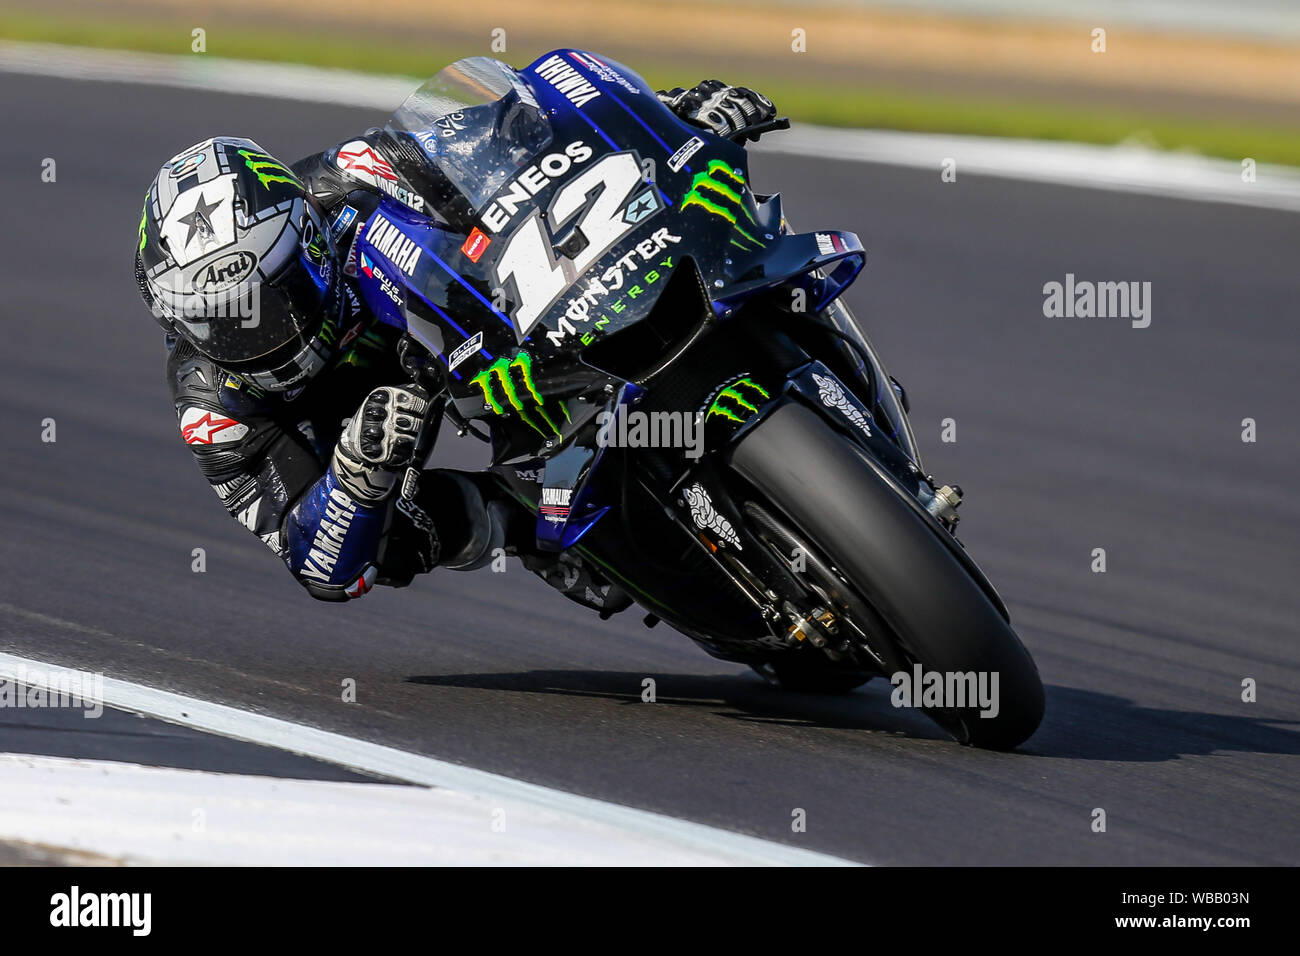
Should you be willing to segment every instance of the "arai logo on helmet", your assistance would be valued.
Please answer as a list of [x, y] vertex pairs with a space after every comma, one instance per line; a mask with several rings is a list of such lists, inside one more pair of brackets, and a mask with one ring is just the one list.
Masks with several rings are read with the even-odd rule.
[[257, 258], [253, 253], [246, 251], [238, 251], [226, 255], [203, 267], [193, 281], [194, 291], [202, 293], [212, 293], [225, 291], [248, 278], [257, 266]]

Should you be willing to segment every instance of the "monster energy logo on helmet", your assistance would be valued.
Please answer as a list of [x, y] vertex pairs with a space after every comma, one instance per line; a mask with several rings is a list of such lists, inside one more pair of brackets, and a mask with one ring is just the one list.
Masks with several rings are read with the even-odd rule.
[[759, 410], [756, 402], [770, 398], [770, 393], [747, 375], [736, 380], [718, 392], [705, 414], [706, 422], [715, 415], [737, 423], [742, 423]]
[[270, 182], [282, 182], [298, 186], [302, 185], [289, 169], [277, 160], [263, 152], [239, 149], [238, 153], [243, 159], [249, 170], [256, 176], [263, 187], [270, 189]]
[[763, 247], [765, 243], [748, 232], [746, 226], [756, 227], [757, 223], [749, 209], [742, 191], [746, 185], [743, 175], [724, 161], [715, 159], [709, 162], [707, 170], [698, 173], [693, 177], [690, 190], [686, 194], [681, 205], [682, 211], [691, 206], [698, 206], [710, 214], [726, 220], [743, 240], [731, 239], [731, 244], [749, 250]]
[[[532, 373], [532, 358], [528, 352], [520, 352], [511, 358], [500, 357], [469, 380], [482, 390], [486, 404], [498, 415], [505, 414], [507, 405], [528, 425], [543, 437], [560, 436], [560, 429], [544, 407], [544, 400], [536, 388]], [[562, 401], [559, 406], [566, 420], [570, 417]], [[549, 430], [544, 430], [533, 414], [539, 415]]]
[[152, 188], [146, 191], [139, 225], [138, 234], [139, 241], [138, 245], [137, 252], [143, 251], [146, 245], [147, 233], [147, 223], [150, 197], [152, 192]]

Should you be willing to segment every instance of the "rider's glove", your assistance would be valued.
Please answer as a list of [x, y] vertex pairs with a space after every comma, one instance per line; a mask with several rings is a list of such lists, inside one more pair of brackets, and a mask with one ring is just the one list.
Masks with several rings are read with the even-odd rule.
[[733, 87], [715, 79], [704, 81], [690, 90], [676, 89], [667, 92], [661, 91], [656, 95], [682, 119], [708, 129], [723, 138], [733, 139], [753, 127], [770, 122], [776, 116], [776, 108], [770, 100], [753, 90], [743, 87]]
[[416, 385], [404, 387], [380, 387], [371, 392], [353, 417], [347, 422], [334, 452], [332, 466], [338, 481], [350, 495], [362, 502], [378, 502], [388, 497], [396, 486], [400, 473], [412, 463], [429, 400], [427, 393]]

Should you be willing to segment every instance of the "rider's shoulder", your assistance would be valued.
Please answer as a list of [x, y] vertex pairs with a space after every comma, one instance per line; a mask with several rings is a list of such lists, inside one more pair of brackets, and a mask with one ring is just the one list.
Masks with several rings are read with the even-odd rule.
[[391, 165], [381, 150], [381, 145], [373, 129], [362, 136], [345, 140], [322, 151], [303, 158], [293, 164], [291, 168], [325, 210], [334, 218], [337, 211], [347, 204], [364, 213], [370, 212], [369, 207], [378, 202], [373, 179], [360, 170], [375, 168], [376, 163], [357, 157], [368, 148], [374, 151], [375, 161], [387, 165], [381, 168], [391, 169]]
[[191, 407], [219, 412], [247, 420], [272, 414], [274, 406], [281, 396], [270, 394], [223, 368], [212, 359], [200, 353], [186, 342], [180, 341], [170, 349], [167, 361], [167, 380], [179, 414]]
[[391, 146], [378, 128], [372, 128], [361, 134], [344, 140], [319, 153], [300, 161], [302, 165], [301, 175], [312, 187], [317, 179], [343, 193], [363, 187], [375, 188], [379, 179], [397, 178], [393, 165], [395, 158], [391, 153]]

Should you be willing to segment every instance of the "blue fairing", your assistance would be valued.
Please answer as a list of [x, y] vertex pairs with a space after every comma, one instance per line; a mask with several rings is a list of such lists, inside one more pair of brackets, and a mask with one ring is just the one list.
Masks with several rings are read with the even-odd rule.
[[754, 297], [773, 294], [817, 314], [854, 282], [866, 259], [862, 244], [853, 233], [831, 230], [791, 235], [778, 198], [753, 191], [745, 148], [685, 122], [670, 110], [639, 75], [617, 62], [582, 50], [560, 49], [517, 69], [483, 56], [454, 63], [409, 95], [384, 130], [400, 146], [392, 169], [403, 191], [425, 197], [416, 207], [386, 195], [357, 234], [357, 278], [366, 301], [381, 321], [403, 330], [435, 357], [444, 369], [450, 407], [461, 417], [488, 423], [495, 463], [541, 459], [545, 474], [538, 500], [537, 545], [545, 551], [571, 547], [614, 507], [592, 482], [604, 459], [591, 436], [597, 413], [622, 411], [630, 382], [585, 361], [590, 348], [651, 317], [661, 293], [683, 269], [694, 275], [716, 320], [730, 320]]
[[348, 585], [355, 581], [365, 568], [374, 562], [382, 535], [387, 510], [385, 503], [376, 506], [362, 504], [343, 491], [331, 469], [307, 491], [290, 513], [287, 523], [288, 560], [291, 570], [300, 580], [324, 586]]

